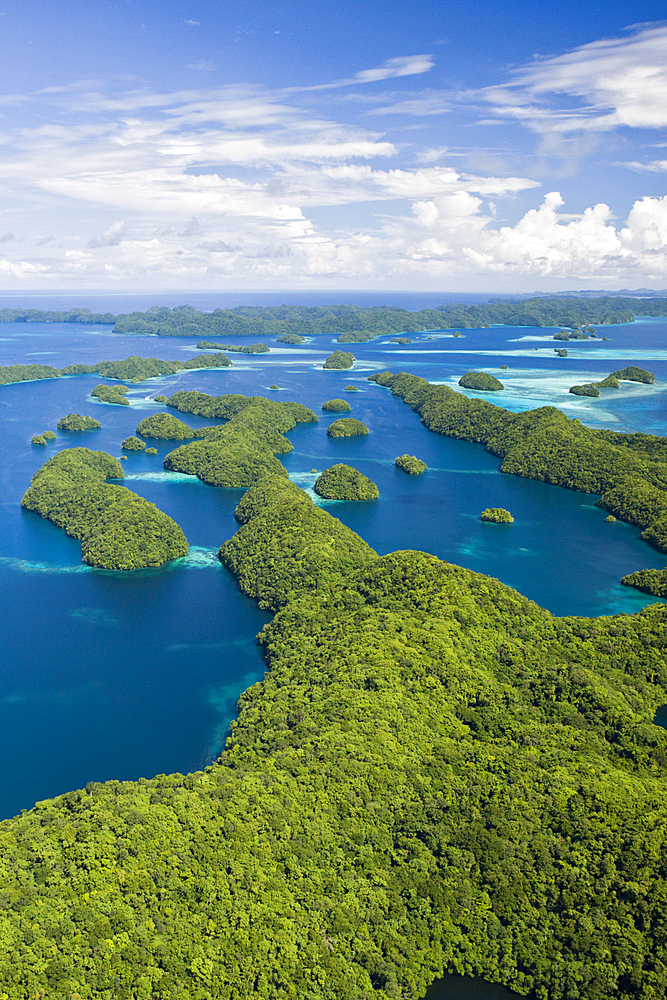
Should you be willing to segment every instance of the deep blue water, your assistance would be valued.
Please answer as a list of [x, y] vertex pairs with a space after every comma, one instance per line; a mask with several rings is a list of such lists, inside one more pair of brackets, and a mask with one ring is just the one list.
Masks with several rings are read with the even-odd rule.
[[[100, 403], [88, 394], [101, 378], [81, 376], [0, 387], [3, 432], [0, 442], [0, 587], [5, 624], [0, 676], [0, 817], [91, 780], [122, 779], [200, 768], [219, 752], [239, 693], [263, 673], [255, 636], [268, 617], [242, 595], [215, 557], [219, 545], [237, 529], [232, 512], [241, 493], [208, 487], [193, 478], [165, 473], [161, 460], [172, 446], [157, 442], [158, 457], [130, 453], [124, 464], [127, 486], [159, 505], [182, 525], [192, 548], [188, 560], [160, 569], [120, 575], [87, 569], [81, 564], [79, 544], [46, 521], [20, 509], [20, 499], [36, 469], [56, 450], [78, 444], [120, 455], [120, 443], [145, 415], [162, 409], [153, 396], [193, 387], [212, 393], [235, 392], [298, 400], [322, 414], [318, 425], [300, 425], [290, 435], [295, 451], [282, 459], [292, 478], [308, 489], [318, 473], [333, 462], [351, 462], [380, 485], [380, 500], [366, 504], [336, 503], [326, 506], [383, 554], [398, 548], [417, 548], [499, 578], [557, 614], [606, 614], [637, 611], [649, 599], [619, 584], [620, 576], [639, 568], [667, 566], [667, 560], [640, 541], [638, 530], [619, 522], [609, 525], [593, 497], [501, 474], [498, 460], [480, 447], [430, 434], [407, 405], [366, 378], [376, 370], [408, 371], [455, 385], [463, 371], [483, 368], [501, 376], [507, 389], [492, 400], [515, 410], [551, 403], [595, 426], [667, 433], [667, 321], [656, 320], [600, 329], [610, 339], [567, 344], [568, 359], [556, 359], [548, 331], [504, 328], [413, 336], [414, 343], [400, 348], [385, 341], [350, 346], [358, 359], [351, 372], [324, 371], [321, 367], [334, 342], [320, 339], [294, 349], [272, 344], [271, 355], [233, 358], [232, 369], [190, 372], [131, 386], [129, 408]], [[57, 366], [138, 355], [177, 359], [194, 355], [194, 340], [113, 335], [108, 327], [49, 324], [0, 325], [0, 365], [34, 362]], [[657, 373], [656, 386], [629, 384], [594, 401], [572, 397], [566, 388], [634, 362]], [[320, 412], [323, 401], [342, 395], [371, 430], [367, 438], [331, 440], [325, 427], [336, 416]], [[77, 435], [62, 433], [47, 449], [31, 446], [30, 439], [70, 411], [92, 414], [102, 421], [102, 430]], [[395, 469], [394, 458], [407, 451], [428, 463], [426, 475], [412, 478]], [[516, 518], [512, 526], [482, 525], [478, 514], [486, 506], [506, 506]], [[344, 392], [351, 383], [361, 391]]]
[[[201, 768], [219, 752], [240, 691], [261, 677], [263, 665], [254, 637], [268, 617], [239, 592], [233, 579], [216, 560], [217, 547], [237, 529], [232, 512], [241, 492], [209, 488], [193, 478], [164, 472], [161, 461], [172, 445], [157, 442], [158, 457], [130, 453], [124, 465], [127, 486], [156, 503], [182, 525], [192, 547], [189, 558], [158, 570], [123, 574], [90, 570], [81, 564], [79, 544], [39, 517], [21, 510], [19, 501], [33, 474], [53, 451], [79, 444], [120, 455], [120, 443], [144, 416], [162, 409], [152, 397], [189, 387], [212, 393], [237, 392], [301, 401], [319, 412], [325, 399], [342, 395], [371, 430], [368, 438], [331, 440], [325, 430], [334, 415], [321, 413], [319, 425], [301, 425], [289, 434], [295, 451], [282, 459], [291, 476], [307, 489], [327, 465], [349, 461], [380, 485], [379, 501], [325, 505], [383, 554], [398, 548], [418, 548], [502, 580], [557, 614], [595, 615], [637, 611], [650, 599], [619, 584], [620, 576], [645, 566], [664, 567], [667, 560], [639, 540], [639, 531], [623, 523], [607, 524], [593, 497], [501, 474], [498, 460], [480, 447], [430, 434], [406, 405], [366, 379], [374, 370], [408, 371], [455, 386], [464, 371], [483, 369], [500, 376], [507, 389], [491, 400], [516, 411], [549, 403], [590, 425], [667, 434], [667, 320], [641, 320], [629, 325], [601, 328], [600, 339], [567, 344], [568, 358], [557, 359], [549, 331], [511, 328], [413, 335], [414, 343], [400, 348], [385, 341], [349, 346], [358, 360], [350, 372], [323, 371], [321, 365], [335, 345], [319, 339], [294, 349], [272, 344], [269, 356], [234, 357], [232, 369], [190, 372], [131, 386], [129, 408], [100, 403], [88, 394], [101, 378], [84, 376], [0, 387], [0, 487], [0, 589], [4, 623], [0, 678], [0, 817], [11, 815], [39, 800], [95, 780], [122, 779]], [[194, 340], [113, 335], [108, 327], [20, 324], [0, 326], [0, 364], [43, 363], [57, 366], [138, 355], [177, 359], [194, 355]], [[568, 386], [600, 377], [633, 363], [657, 374], [655, 386], [628, 384], [595, 400], [570, 396]], [[512, 993], [479, 980], [452, 976], [430, 987], [429, 1000], [507, 1000]], [[2, 296], [0, 304], [62, 309], [77, 303], [117, 312], [146, 307], [157, 301], [150, 296], [17, 300]], [[315, 305], [321, 295], [164, 296], [156, 300], [172, 305], [188, 301], [203, 309], [242, 303], [271, 304], [286, 300]], [[93, 414], [103, 423], [101, 430], [79, 435], [61, 433], [49, 448], [32, 447], [30, 439], [70, 411]], [[400, 304], [412, 309], [441, 302], [440, 296], [353, 295], [347, 301]], [[408, 451], [429, 464], [423, 477], [410, 477], [395, 469], [394, 457]], [[516, 519], [511, 526], [481, 524], [479, 514], [486, 505], [507, 507]], [[208, 422], [187, 416], [193, 426]]]

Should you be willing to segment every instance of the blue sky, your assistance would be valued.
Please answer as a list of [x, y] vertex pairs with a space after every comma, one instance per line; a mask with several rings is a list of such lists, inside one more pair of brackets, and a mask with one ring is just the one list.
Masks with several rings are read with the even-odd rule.
[[658, 3], [556, 3], [538, 7], [526, 2], [321, 2], [317, 4], [114, 0], [56, 3], [0, 1], [0, 288], [34, 290], [363, 289], [514, 292], [593, 288], [667, 288], [667, 27]]

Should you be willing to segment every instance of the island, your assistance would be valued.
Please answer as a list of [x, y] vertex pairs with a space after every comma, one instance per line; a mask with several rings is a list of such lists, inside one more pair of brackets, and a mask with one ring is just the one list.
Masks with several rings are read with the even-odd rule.
[[411, 344], [413, 341], [409, 338], [403, 337], [398, 338], [394, 338], [390, 340], [390, 343], [393, 343], [401, 345]]
[[514, 518], [508, 510], [501, 508], [487, 508], [481, 512], [480, 521], [499, 524], [504, 523], [514, 523]]
[[318, 421], [316, 414], [301, 404], [293, 402], [280, 402], [263, 398], [230, 394], [215, 398], [203, 393], [179, 391], [169, 398], [168, 405], [183, 411], [215, 419], [226, 419], [228, 423], [201, 429], [196, 435], [205, 439], [182, 446], [166, 455], [163, 464], [166, 469], [196, 476], [210, 485], [229, 488], [248, 487], [270, 475], [288, 477], [285, 468], [275, 455], [291, 453], [293, 446], [283, 434], [300, 423]]
[[167, 402], [168, 397], [166, 395], [160, 394], [154, 397], [155, 402], [162, 404], [166, 404]]
[[372, 341], [376, 336], [372, 331], [358, 330], [344, 332], [337, 336], [336, 340], [340, 343], [366, 343]]
[[558, 357], [562, 358], [567, 357], [568, 353], [566, 349], [554, 349], [554, 351]]
[[144, 454], [153, 456], [158, 454], [157, 448], [153, 447], [147, 447]]
[[585, 384], [581, 385], [575, 385], [569, 388], [569, 393], [580, 396], [595, 397], [599, 397], [601, 394], [598, 388], [593, 384]]
[[297, 334], [291, 334], [287, 333], [277, 337], [276, 339], [278, 343], [294, 346], [304, 343], [306, 338]]
[[145, 418], [137, 425], [136, 433], [146, 438], [159, 439], [187, 440], [201, 435], [179, 419], [168, 413], [157, 413]]
[[653, 384], [655, 380], [655, 375], [643, 369], [633, 366], [629, 366], [625, 368], [611, 373], [617, 379], [634, 381], [649, 384]]
[[353, 501], [372, 500], [379, 498], [379, 489], [374, 482], [354, 468], [345, 464], [337, 464], [323, 471], [316, 481], [313, 488], [315, 493], [324, 499]]
[[74, 448], [61, 451], [48, 460], [35, 474], [21, 502], [23, 508], [38, 513], [80, 541], [84, 564], [104, 569], [129, 570], [158, 566], [188, 554], [188, 544], [179, 526], [169, 517], [152, 504], [122, 486], [107, 484], [106, 479], [122, 479], [124, 474], [119, 461], [104, 452], [95, 452], [85, 448]]
[[111, 404], [130, 405], [125, 396], [130, 390], [124, 385], [114, 386], [109, 386], [102, 384], [98, 384], [95, 388], [91, 390], [91, 396], [96, 397], [102, 402], [106, 402]]
[[323, 366], [326, 369], [348, 369], [352, 367], [356, 359], [353, 353], [337, 350], [328, 356]]
[[139, 438], [133, 435], [131, 435], [122, 441], [121, 446], [122, 449], [128, 451], [146, 451], [146, 443]]
[[360, 391], [358, 387], [355, 385], [347, 385], [344, 387], [344, 391], [352, 391], [356, 392]]
[[612, 388], [617, 389], [621, 386], [618, 379], [615, 375], [611, 374], [603, 380], [599, 382], [593, 384], [599, 388]]
[[505, 388], [503, 383], [489, 373], [470, 371], [460, 378], [458, 383], [461, 387], [481, 391], [498, 391]]
[[339, 398], [335, 398], [325, 402], [322, 406], [322, 411], [339, 412], [347, 412], [351, 411], [351, 406], [347, 401]]
[[81, 432], [101, 428], [101, 423], [91, 416], [71, 413], [59, 420], [57, 426], [58, 430], [64, 430], [72, 432]]
[[408, 453], [395, 458], [395, 466], [410, 475], [420, 475], [424, 473], [427, 468], [427, 464], [415, 456], [410, 456]]
[[339, 418], [329, 425], [327, 432], [328, 436], [334, 438], [367, 435], [369, 431], [368, 427], [362, 422], [354, 418]]
[[42, 434], [37, 434], [32, 436], [31, 442], [33, 445], [42, 446], [46, 446], [47, 442], [45, 438]]
[[224, 351], [228, 351], [234, 353], [254, 354], [267, 353], [271, 350], [265, 343], [255, 343], [247, 345], [219, 345], [205, 341], [200, 341], [196, 346], [197, 349], [203, 349]]

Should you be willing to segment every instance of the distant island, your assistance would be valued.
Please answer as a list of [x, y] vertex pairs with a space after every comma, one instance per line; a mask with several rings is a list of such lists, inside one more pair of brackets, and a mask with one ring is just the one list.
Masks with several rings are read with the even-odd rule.
[[356, 359], [353, 353], [337, 350], [328, 356], [323, 366], [326, 369], [348, 369], [352, 367], [354, 362]]
[[485, 372], [470, 371], [462, 376], [459, 380], [458, 384], [462, 387], [482, 391], [496, 391], [503, 390], [504, 386], [502, 382], [490, 374]]

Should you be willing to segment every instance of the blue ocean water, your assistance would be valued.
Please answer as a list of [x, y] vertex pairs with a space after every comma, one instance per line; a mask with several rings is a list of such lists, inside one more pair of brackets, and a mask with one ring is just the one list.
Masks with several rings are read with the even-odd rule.
[[[599, 339], [567, 344], [568, 358], [557, 359], [550, 331], [507, 328], [412, 335], [413, 343], [402, 347], [384, 340], [350, 347], [358, 360], [349, 372], [324, 371], [321, 364], [335, 346], [327, 337], [292, 349], [269, 340], [271, 354], [233, 357], [232, 369], [187, 372], [130, 386], [129, 408], [100, 403], [88, 395], [100, 376], [81, 376], [0, 386], [0, 488], [0, 592], [2, 596], [4, 649], [0, 665], [0, 816], [11, 815], [39, 800], [95, 780], [124, 779], [203, 767], [219, 752], [240, 691], [262, 675], [263, 665], [254, 637], [268, 617], [239, 592], [233, 579], [216, 561], [217, 549], [237, 528], [232, 514], [241, 492], [210, 488], [191, 477], [164, 472], [161, 460], [172, 446], [157, 441], [158, 457], [130, 452], [124, 465], [127, 486], [156, 503], [182, 525], [191, 545], [190, 557], [162, 569], [125, 574], [90, 570], [81, 564], [79, 543], [19, 505], [33, 473], [57, 450], [78, 444], [120, 455], [120, 443], [145, 415], [163, 410], [153, 397], [187, 387], [212, 393], [237, 392], [301, 401], [322, 415], [318, 425], [301, 425], [289, 434], [295, 451], [282, 459], [292, 479], [309, 489], [320, 471], [336, 462], [350, 462], [379, 484], [380, 499], [366, 504], [334, 503], [327, 507], [383, 554], [398, 548], [418, 548], [503, 580], [556, 614], [605, 614], [636, 611], [650, 599], [618, 584], [622, 575], [646, 566], [664, 567], [667, 560], [640, 540], [638, 530], [621, 523], [607, 524], [593, 497], [501, 474], [498, 461], [481, 447], [429, 434], [412, 410], [366, 377], [377, 370], [408, 371], [455, 386], [464, 371], [484, 369], [500, 376], [507, 388], [491, 401], [518, 410], [551, 403], [593, 426], [667, 434], [667, 321], [642, 319], [630, 325], [601, 328]], [[110, 328], [59, 324], [5, 324], [0, 327], [0, 365], [34, 362], [57, 366], [137, 355], [175, 359], [196, 355], [195, 340], [111, 334]], [[625, 384], [595, 400], [570, 396], [568, 386], [599, 377], [632, 363], [656, 372], [656, 385]], [[371, 430], [367, 438], [331, 440], [325, 432], [334, 415], [320, 412], [323, 401], [342, 395]], [[63, 432], [46, 448], [30, 445], [32, 435], [52, 427], [68, 412], [91, 413], [103, 423], [100, 430], [77, 435]], [[394, 457], [405, 452], [424, 458], [429, 470], [419, 478], [395, 470]], [[485, 506], [506, 506], [516, 518], [512, 526], [482, 525], [478, 515]], [[115, 308], [88, 298], [91, 308]], [[43, 300], [20, 304], [57, 307]], [[194, 427], [208, 422], [188, 417]]]

